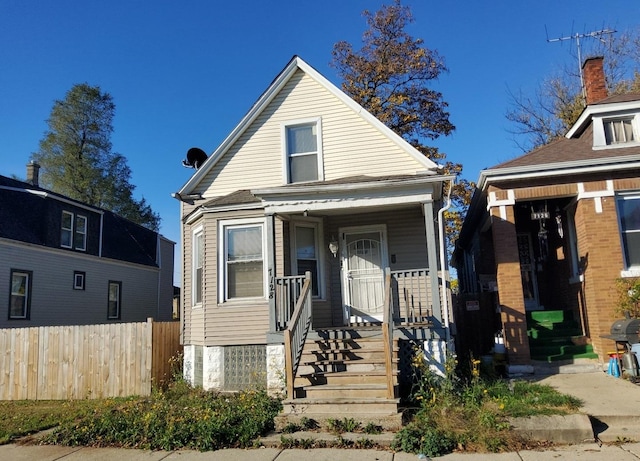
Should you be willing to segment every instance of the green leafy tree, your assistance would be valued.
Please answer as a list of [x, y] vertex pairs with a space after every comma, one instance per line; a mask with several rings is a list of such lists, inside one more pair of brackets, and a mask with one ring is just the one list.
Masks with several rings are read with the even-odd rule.
[[426, 48], [422, 39], [412, 37], [405, 29], [413, 20], [411, 9], [397, 0], [392, 5], [384, 5], [375, 13], [363, 11], [368, 28], [363, 35], [361, 49], [355, 50], [346, 40], [334, 44], [332, 63], [342, 80], [342, 89], [358, 103], [430, 159], [443, 164], [445, 173], [458, 175], [458, 180], [451, 195], [453, 206], [446, 214], [449, 249], [458, 234], [475, 185], [471, 182], [461, 179], [462, 164], [445, 161], [446, 155], [434, 147], [424, 143], [451, 133], [455, 128], [449, 119], [448, 105], [443, 99], [442, 94], [432, 88], [432, 83], [448, 70], [443, 59], [437, 51]]
[[[571, 60], [555, 74], [544, 79], [532, 95], [519, 91], [515, 93], [510, 91], [511, 107], [507, 110], [506, 117], [513, 125], [511, 131], [518, 146], [524, 151], [544, 145], [564, 135], [577, 120], [586, 106], [583, 96], [579, 70], [577, 66], [577, 56], [571, 55]], [[597, 41], [582, 41], [583, 49], [582, 54], [586, 56], [603, 56], [605, 73], [609, 94], [640, 93], [640, 27], [617, 34], [601, 35]]]
[[112, 123], [115, 111], [115, 105], [110, 94], [101, 92], [100, 88], [85, 84], [75, 84], [67, 93], [64, 100], [55, 100], [48, 122], [48, 130], [40, 143], [38, 152], [32, 154], [32, 159], [42, 166], [41, 181], [42, 185], [56, 192], [92, 205], [112, 211], [125, 218], [154, 230], [159, 230], [160, 218], [151, 208], [144, 198], [137, 200], [133, 195], [135, 187], [131, 182], [131, 171], [124, 156], [113, 152], [110, 137], [113, 130]]

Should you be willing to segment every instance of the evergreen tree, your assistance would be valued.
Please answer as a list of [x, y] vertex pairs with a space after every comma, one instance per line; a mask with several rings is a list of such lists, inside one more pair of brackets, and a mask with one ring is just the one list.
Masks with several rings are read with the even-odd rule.
[[112, 211], [121, 216], [146, 227], [158, 231], [161, 218], [151, 208], [144, 198], [137, 200], [133, 197], [134, 186], [131, 182], [131, 171], [124, 156], [113, 152], [110, 137], [113, 130], [112, 123], [115, 111], [115, 105], [110, 94], [101, 92], [100, 87], [95, 87], [85, 84], [75, 84], [67, 93], [64, 100], [55, 100], [48, 122], [49, 128], [39, 146], [39, 151], [32, 154], [32, 159], [41, 165], [41, 182], [44, 187], [77, 200]]

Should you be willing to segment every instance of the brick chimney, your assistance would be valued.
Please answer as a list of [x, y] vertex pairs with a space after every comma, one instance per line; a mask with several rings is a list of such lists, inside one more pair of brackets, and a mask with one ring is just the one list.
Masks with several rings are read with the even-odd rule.
[[603, 57], [595, 57], [586, 59], [583, 65], [583, 76], [585, 96], [587, 105], [592, 104], [606, 98], [608, 95], [603, 66]]
[[39, 173], [40, 165], [32, 160], [31, 162], [27, 164], [27, 176], [26, 181], [34, 186], [39, 186]]

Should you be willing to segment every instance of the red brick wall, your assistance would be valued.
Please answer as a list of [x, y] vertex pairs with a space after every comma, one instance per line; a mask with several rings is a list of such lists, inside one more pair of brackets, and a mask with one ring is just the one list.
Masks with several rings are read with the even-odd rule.
[[623, 268], [623, 259], [614, 197], [603, 197], [602, 202], [602, 213], [596, 213], [595, 199], [584, 199], [579, 201], [576, 210], [576, 226], [578, 241], [578, 252], [584, 263], [584, 280], [583, 284], [585, 305], [587, 313], [587, 323], [594, 350], [604, 359], [608, 351], [615, 349], [613, 342], [599, 337], [610, 333], [610, 327], [617, 316], [615, 312], [616, 306], [616, 296], [615, 280], [620, 277], [620, 272]]
[[506, 219], [500, 218], [500, 207], [492, 208], [492, 229], [497, 269], [497, 281], [499, 292], [499, 301], [501, 308], [501, 317], [508, 354], [508, 359], [511, 364], [527, 364], [530, 360], [530, 352], [528, 342], [525, 309], [522, 288], [520, 266], [517, 245], [514, 211], [512, 206], [506, 206]]

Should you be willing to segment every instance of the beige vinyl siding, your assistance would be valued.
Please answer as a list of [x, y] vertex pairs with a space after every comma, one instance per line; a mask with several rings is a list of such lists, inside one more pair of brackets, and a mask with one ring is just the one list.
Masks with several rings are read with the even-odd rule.
[[309, 76], [299, 70], [260, 115], [203, 179], [195, 191], [209, 197], [222, 196], [242, 188], [254, 188], [278, 186], [283, 184], [282, 124], [304, 119], [321, 117], [325, 179], [331, 180], [356, 174], [368, 175], [412, 174], [425, 168], [413, 158]]
[[[0, 305], [5, 314], [0, 314], [0, 328], [13, 327], [29, 327], [51, 325], [75, 325], [120, 322], [136, 322], [158, 317], [158, 289], [160, 270], [152, 267], [123, 263], [108, 259], [70, 253], [64, 250], [50, 249], [32, 245], [0, 241]], [[18, 269], [32, 272], [32, 282], [30, 320], [8, 320], [8, 309], [11, 269]], [[107, 319], [108, 297], [108, 281], [122, 281], [121, 298], [121, 317], [117, 320]], [[85, 272], [85, 290], [73, 290], [74, 271]], [[167, 309], [170, 316], [171, 310], [170, 302]]]
[[[236, 302], [223, 303], [218, 298], [218, 232], [220, 220], [254, 218], [262, 221], [264, 217], [261, 211], [238, 211], [222, 213], [205, 213], [202, 219], [184, 227], [184, 247], [185, 251], [183, 276], [184, 302], [184, 324], [183, 343], [208, 346], [223, 345], [265, 344], [269, 322], [268, 300], [246, 302], [248, 303]], [[203, 307], [193, 308], [191, 295], [192, 285], [191, 281], [192, 267], [192, 241], [193, 229], [203, 225], [205, 254], [203, 273]], [[282, 220], [276, 220], [276, 254], [282, 255]]]
[[[184, 244], [183, 251], [183, 285], [182, 289], [183, 299], [183, 314], [182, 321], [184, 325], [183, 330], [183, 344], [202, 344], [204, 340], [204, 309], [200, 308], [194, 308], [192, 304], [192, 246], [193, 242], [192, 235], [194, 228], [202, 224], [202, 220], [192, 225], [185, 225], [183, 239]], [[204, 265], [206, 269], [207, 263], [205, 259]], [[206, 276], [203, 282], [206, 283]]]
[[[416, 207], [401, 210], [359, 214], [355, 213], [348, 215], [328, 217], [325, 223], [325, 240], [333, 235], [340, 239], [339, 228], [385, 224], [386, 228], [389, 265], [391, 270], [403, 270], [423, 268], [428, 268], [425, 224], [421, 209]], [[340, 256], [336, 258], [331, 257], [327, 258], [326, 273], [328, 284], [328, 302], [325, 306], [318, 302], [318, 310], [314, 302], [314, 326], [319, 322], [328, 322], [330, 318], [334, 325], [341, 325], [343, 320], [342, 315], [342, 295], [340, 263]], [[392, 255], [395, 255], [396, 263], [391, 262]]]

